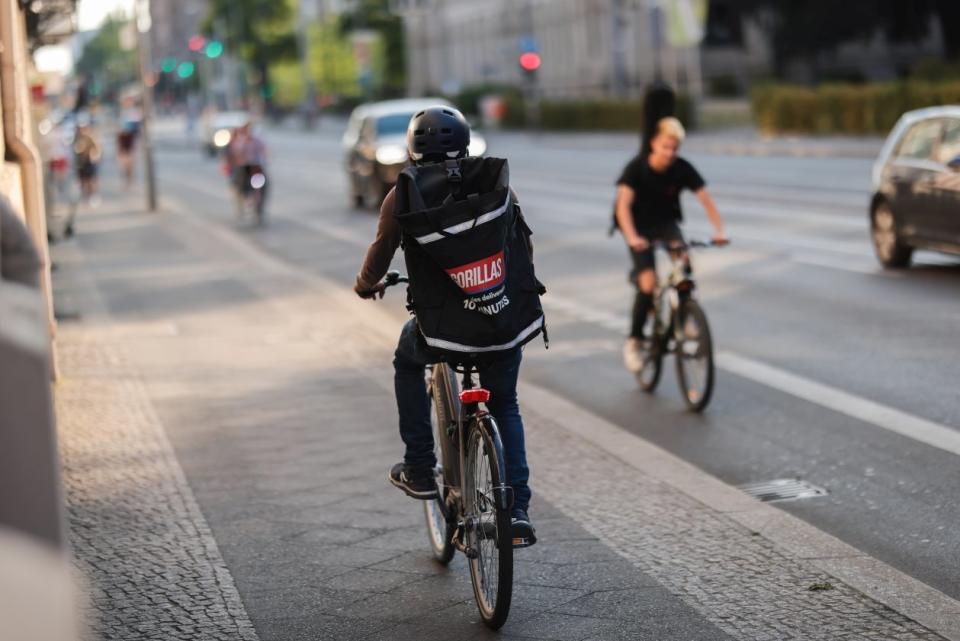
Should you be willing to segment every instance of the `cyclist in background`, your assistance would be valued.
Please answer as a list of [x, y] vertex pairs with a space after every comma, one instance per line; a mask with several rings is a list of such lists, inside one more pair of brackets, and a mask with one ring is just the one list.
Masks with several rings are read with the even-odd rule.
[[631, 280], [637, 289], [632, 314], [630, 333], [623, 350], [624, 362], [629, 371], [636, 373], [643, 368], [643, 333], [646, 320], [653, 305], [653, 294], [656, 284], [654, 240], [676, 245], [683, 245], [683, 236], [679, 226], [682, 221], [680, 195], [684, 188], [694, 192], [704, 208], [715, 230], [713, 240], [718, 243], [727, 242], [722, 220], [713, 200], [707, 191], [704, 180], [692, 164], [677, 154], [686, 133], [680, 121], [672, 117], [660, 119], [650, 140], [650, 151], [644, 150], [628, 163], [617, 182], [617, 194], [615, 210], [616, 223], [628, 246], [632, 261]]
[[252, 122], [249, 120], [235, 130], [226, 153], [226, 162], [231, 182], [239, 197], [243, 195], [245, 182], [249, 180], [252, 168], [259, 168], [262, 172], [265, 167], [267, 156], [266, 144], [253, 131]]

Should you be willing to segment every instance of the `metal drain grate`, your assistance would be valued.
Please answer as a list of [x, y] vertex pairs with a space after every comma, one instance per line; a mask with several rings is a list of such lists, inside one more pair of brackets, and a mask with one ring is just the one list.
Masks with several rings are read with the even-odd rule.
[[777, 479], [768, 481], [756, 482], [740, 485], [739, 489], [763, 502], [774, 502], [824, 496], [828, 493], [825, 489], [815, 486], [801, 479]]

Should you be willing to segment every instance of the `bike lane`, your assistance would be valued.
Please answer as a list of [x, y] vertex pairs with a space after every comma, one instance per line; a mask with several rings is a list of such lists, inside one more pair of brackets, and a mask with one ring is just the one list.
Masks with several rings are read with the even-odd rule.
[[159, 217], [131, 213], [133, 206], [106, 208], [87, 218], [76, 243], [56, 249], [58, 304], [79, 310], [82, 319], [61, 329], [66, 383], [57, 395], [75, 555], [92, 583], [101, 638], [244, 638], [279, 639], [780, 639], [930, 639], [941, 638], [836, 578], [805, 554], [787, 550], [761, 533], [770, 514], [741, 503], [746, 520], [733, 518], [714, 501], [695, 500], [676, 480], [677, 462], [654, 450], [636, 448], [636, 437], [609, 432], [609, 426], [535, 387], [520, 390], [528, 430], [539, 545], [517, 553], [516, 589], [510, 621], [497, 636], [479, 624], [462, 555], [446, 570], [431, 561], [421, 507], [388, 485], [385, 473], [401, 454], [392, 395], [391, 350], [400, 327], [374, 303], [354, 299], [348, 291], [255, 249], [238, 231], [169, 211]]

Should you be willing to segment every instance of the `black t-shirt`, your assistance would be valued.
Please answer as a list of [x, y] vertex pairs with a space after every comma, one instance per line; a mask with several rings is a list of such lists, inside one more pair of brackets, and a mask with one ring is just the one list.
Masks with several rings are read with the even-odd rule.
[[634, 195], [632, 210], [634, 223], [638, 230], [646, 230], [682, 220], [680, 193], [684, 188], [695, 192], [705, 186], [705, 181], [693, 166], [683, 158], [677, 157], [671, 166], [663, 173], [659, 173], [650, 168], [647, 156], [639, 155], [627, 164], [617, 182], [633, 189]]

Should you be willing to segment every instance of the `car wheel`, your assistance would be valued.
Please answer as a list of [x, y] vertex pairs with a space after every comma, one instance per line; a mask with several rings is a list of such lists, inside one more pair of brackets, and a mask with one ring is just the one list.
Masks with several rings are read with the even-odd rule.
[[903, 268], [909, 265], [913, 252], [913, 248], [906, 244], [900, 237], [895, 217], [888, 203], [880, 202], [875, 208], [871, 217], [871, 233], [875, 252], [880, 263], [886, 268]]

